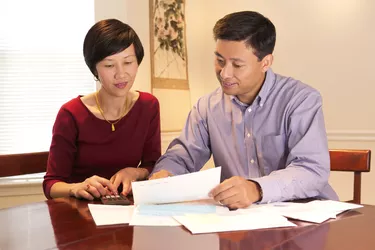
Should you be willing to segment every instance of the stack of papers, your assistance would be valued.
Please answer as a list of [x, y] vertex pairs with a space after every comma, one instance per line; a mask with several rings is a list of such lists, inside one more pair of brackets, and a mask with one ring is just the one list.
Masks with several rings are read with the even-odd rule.
[[219, 167], [194, 173], [154, 180], [131, 183], [135, 206], [122, 206], [89, 204], [89, 208], [97, 226], [129, 223], [136, 226], [184, 226], [194, 234], [216, 232], [282, 227], [290, 227], [297, 226], [286, 219], [291, 218], [316, 223], [321, 223], [336, 216], [344, 211], [363, 207], [359, 205], [328, 200], [324, 201], [317, 200], [307, 203], [280, 202], [260, 205], [253, 205], [248, 208], [231, 211], [208, 197], [208, 193], [220, 183], [221, 168]]
[[290, 218], [310, 222], [317, 223], [321, 223], [329, 219], [335, 219], [337, 215], [345, 211], [358, 208], [363, 207], [362, 205], [329, 200], [316, 200], [306, 203], [279, 202], [261, 205], [253, 205], [248, 208], [244, 209], [240, 209], [236, 212], [240, 214], [247, 213], [251, 213], [255, 211], [260, 211], [270, 213], [274, 213]]
[[255, 213], [239, 214], [231, 215], [230, 213], [226, 214], [210, 214], [206, 215], [198, 214], [189, 214], [182, 216], [173, 216], [178, 221], [194, 234], [200, 233], [221, 232], [230, 231], [247, 230], [268, 228], [285, 227], [292, 227], [297, 226], [290, 222], [284, 217], [277, 214], [271, 214], [260, 212], [253, 212]]

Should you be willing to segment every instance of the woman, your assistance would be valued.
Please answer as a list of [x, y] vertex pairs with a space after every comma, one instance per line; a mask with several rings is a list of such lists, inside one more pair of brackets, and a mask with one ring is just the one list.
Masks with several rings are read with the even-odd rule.
[[159, 103], [157, 99], [150, 94], [131, 90], [139, 66], [144, 56], [143, 46], [134, 30], [128, 25], [114, 19], [108, 19], [96, 23], [88, 32], [84, 41], [83, 52], [86, 63], [95, 78], [101, 83], [100, 91], [84, 96], [79, 96], [64, 104], [59, 111], [53, 129], [53, 133], [46, 173], [43, 184], [44, 193], [48, 199], [69, 196], [91, 200], [109, 193], [117, 194], [122, 184], [122, 194], [127, 195], [130, 191], [132, 181], [147, 179], [156, 161], [161, 156], [160, 123]]

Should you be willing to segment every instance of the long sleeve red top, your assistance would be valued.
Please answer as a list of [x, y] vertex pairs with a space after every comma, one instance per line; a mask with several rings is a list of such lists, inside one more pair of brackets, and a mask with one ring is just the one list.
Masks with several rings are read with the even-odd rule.
[[109, 179], [119, 170], [128, 167], [141, 167], [146, 168], [151, 172], [155, 163], [161, 155], [160, 116], [160, 112], [158, 100], [151, 94], [143, 92], [139, 92], [140, 96], [130, 111], [115, 126], [116, 130], [112, 132], [111, 127], [109, 123], [94, 116], [83, 103], [79, 96], [64, 104], [59, 111], [53, 129], [52, 142], [50, 148], [46, 175], [44, 176], [43, 189], [46, 197], [50, 199], [50, 190], [53, 184], [60, 181], [68, 183], [75, 183], [84, 181], [85, 179], [95, 175]]

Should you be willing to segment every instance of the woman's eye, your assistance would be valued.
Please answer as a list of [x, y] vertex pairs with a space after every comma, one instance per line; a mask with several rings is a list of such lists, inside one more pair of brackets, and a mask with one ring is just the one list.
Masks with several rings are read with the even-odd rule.
[[104, 65], [104, 67], [109, 68], [113, 67], [113, 65]]

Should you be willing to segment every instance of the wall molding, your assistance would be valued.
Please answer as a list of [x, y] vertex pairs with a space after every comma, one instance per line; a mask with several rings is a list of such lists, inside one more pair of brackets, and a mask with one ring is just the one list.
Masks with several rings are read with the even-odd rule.
[[347, 141], [366, 142], [375, 142], [375, 130], [327, 130], [327, 133], [328, 141]]

